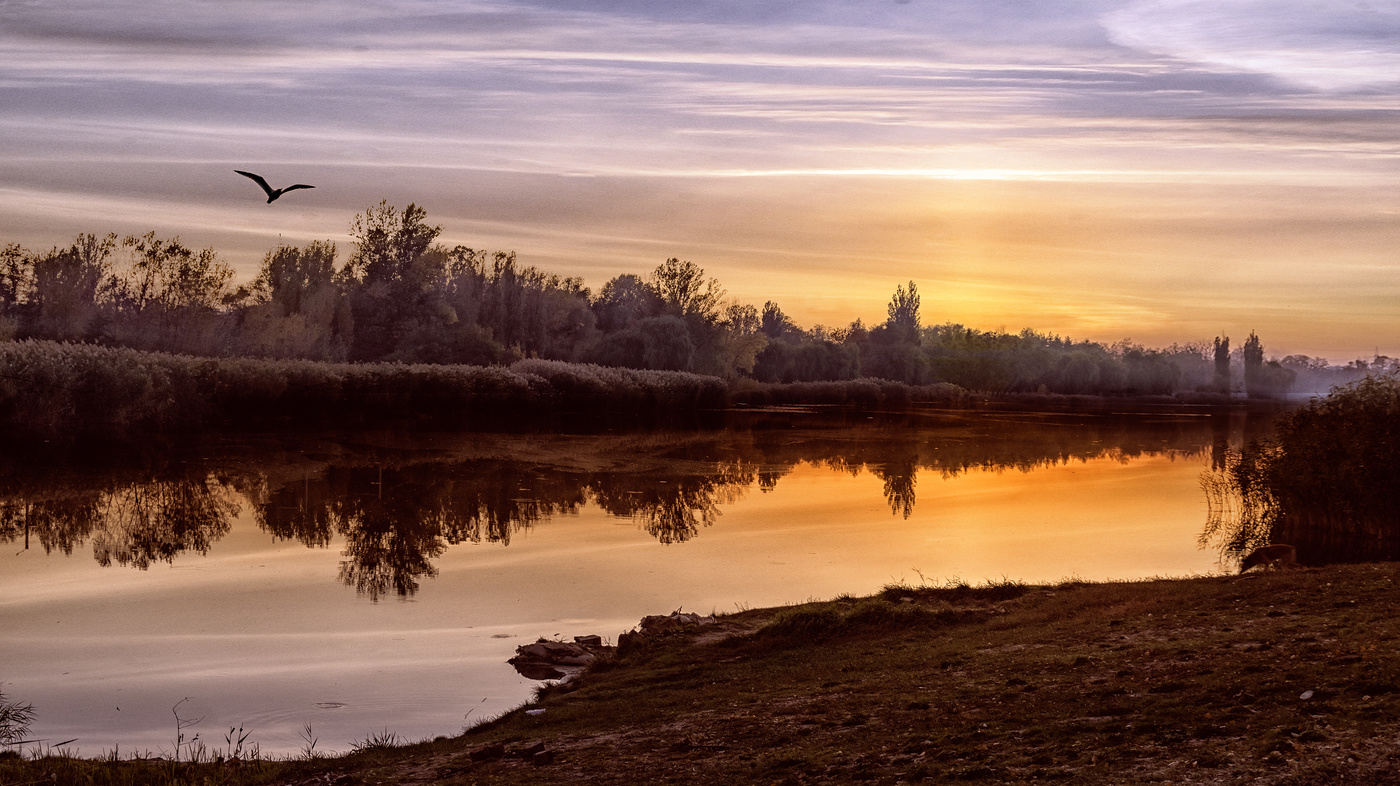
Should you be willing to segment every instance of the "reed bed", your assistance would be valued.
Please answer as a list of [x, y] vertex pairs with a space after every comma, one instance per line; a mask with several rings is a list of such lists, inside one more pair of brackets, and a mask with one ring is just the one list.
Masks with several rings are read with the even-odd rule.
[[719, 378], [681, 372], [643, 371], [528, 359], [507, 367], [386, 363], [328, 363], [315, 361], [196, 357], [93, 345], [28, 340], [0, 343], [0, 421], [11, 434], [45, 437], [100, 433], [239, 427], [294, 422], [309, 425], [348, 426], [420, 421], [457, 425], [479, 425], [495, 419], [572, 412], [651, 414], [724, 407], [727, 402], [727, 384]]
[[1280, 419], [1275, 440], [1249, 445], [1230, 457], [1223, 474], [1204, 479], [1208, 494], [1217, 500], [1206, 536], [1221, 537], [1231, 551], [1241, 552], [1270, 541], [1296, 545], [1301, 561], [1312, 564], [1400, 558], [1400, 483], [1396, 483], [1400, 460], [1400, 376], [1378, 374], [1339, 388]]

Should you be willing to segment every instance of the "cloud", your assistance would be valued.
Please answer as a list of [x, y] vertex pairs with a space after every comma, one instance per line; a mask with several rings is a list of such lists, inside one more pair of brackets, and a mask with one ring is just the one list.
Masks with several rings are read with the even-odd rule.
[[1101, 19], [1112, 41], [1123, 46], [1210, 66], [1271, 75], [1291, 83], [1319, 90], [1346, 90], [1400, 82], [1400, 10], [1385, 2], [1317, 2], [1302, 0], [1139, 0], [1126, 8], [1105, 14]]

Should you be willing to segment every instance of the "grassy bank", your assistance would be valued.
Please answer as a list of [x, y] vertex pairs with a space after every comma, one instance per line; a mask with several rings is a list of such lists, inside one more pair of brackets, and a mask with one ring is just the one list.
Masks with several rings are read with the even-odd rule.
[[725, 383], [717, 378], [680, 372], [644, 371], [536, 360], [520, 361], [508, 367], [382, 363], [359, 364], [237, 358], [205, 358], [81, 344], [26, 341], [0, 343], [0, 423], [17, 432], [39, 437], [225, 428], [293, 422], [310, 426], [363, 426], [425, 421], [448, 426], [493, 424], [557, 412], [621, 412], [640, 417], [724, 407], [728, 401]]
[[[533, 359], [502, 366], [321, 362], [317, 361], [200, 357], [85, 344], [27, 340], [0, 342], [0, 427], [11, 436], [51, 439], [84, 435], [146, 438], [150, 434], [275, 427], [356, 428], [419, 425], [450, 428], [494, 428], [538, 424], [550, 416], [575, 421], [595, 416], [620, 425], [657, 425], [729, 408], [816, 406], [862, 411], [901, 411], [928, 405], [975, 408], [992, 406], [1033, 411], [1101, 410], [1159, 412], [1182, 407], [1241, 406], [1243, 401], [1215, 395], [1113, 397], [1042, 394], [1000, 395], [993, 401], [947, 383], [915, 385], [878, 378], [825, 382], [769, 383], [672, 371], [652, 371]], [[1276, 409], [1279, 403], [1251, 404]]]
[[1253, 575], [1090, 585], [890, 588], [876, 597], [743, 612], [686, 633], [633, 640], [574, 685], [544, 690], [538, 702], [457, 737], [402, 747], [373, 746], [349, 756], [315, 761], [210, 765], [76, 762], [59, 758], [0, 762], [0, 784], [36, 783], [288, 783], [702, 783], [949, 782], [1391, 783], [1400, 771], [1400, 620], [1395, 617], [1397, 565], [1370, 564]]
[[47, 439], [78, 434], [116, 435], [274, 425], [291, 422], [308, 426], [370, 426], [411, 423], [450, 427], [498, 426], [557, 413], [610, 416], [641, 422], [740, 405], [810, 404], [897, 409], [916, 403], [959, 401], [966, 393], [951, 385], [914, 386], [879, 379], [791, 385], [744, 382], [733, 386], [717, 377], [682, 372], [642, 370], [532, 359], [501, 366], [359, 363], [201, 357], [51, 341], [0, 342], [0, 423], [11, 433]]

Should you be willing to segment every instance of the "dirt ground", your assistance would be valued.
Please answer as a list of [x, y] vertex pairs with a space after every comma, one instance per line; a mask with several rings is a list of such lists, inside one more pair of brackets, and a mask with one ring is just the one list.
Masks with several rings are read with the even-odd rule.
[[[340, 758], [289, 762], [237, 762], [168, 772], [164, 781], [120, 776], [121, 764], [74, 783], [505, 784], [1041, 782], [1094, 783], [1400, 783], [1400, 622], [1396, 564], [1371, 564], [1180, 580], [1047, 586], [891, 587], [878, 596], [748, 612], [627, 640], [571, 684], [545, 688], [537, 701], [456, 737], [402, 747], [376, 747]], [[56, 782], [57, 762], [0, 762], [0, 785]]]
[[1400, 783], [1400, 666], [1395, 565], [1383, 564], [1171, 581], [1045, 587], [891, 588], [878, 597], [749, 612], [637, 642], [569, 686], [546, 691], [538, 703], [456, 739], [396, 752], [369, 753], [356, 765], [292, 783], [788, 783], [941, 781], [1127, 783]]

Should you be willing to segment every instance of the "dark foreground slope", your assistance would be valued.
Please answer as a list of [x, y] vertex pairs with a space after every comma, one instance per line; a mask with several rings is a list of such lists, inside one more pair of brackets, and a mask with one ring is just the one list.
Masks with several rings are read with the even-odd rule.
[[[875, 597], [745, 612], [688, 632], [635, 640], [572, 686], [547, 690], [538, 702], [459, 737], [399, 748], [375, 747], [341, 759], [212, 766], [176, 771], [176, 780], [92, 779], [88, 782], [291, 783], [785, 783], [950, 781], [1116, 783], [1400, 783], [1400, 670], [1397, 565], [1373, 564], [1234, 577], [1055, 587], [893, 588]], [[0, 764], [0, 784], [32, 783], [94, 770], [61, 760]]]

